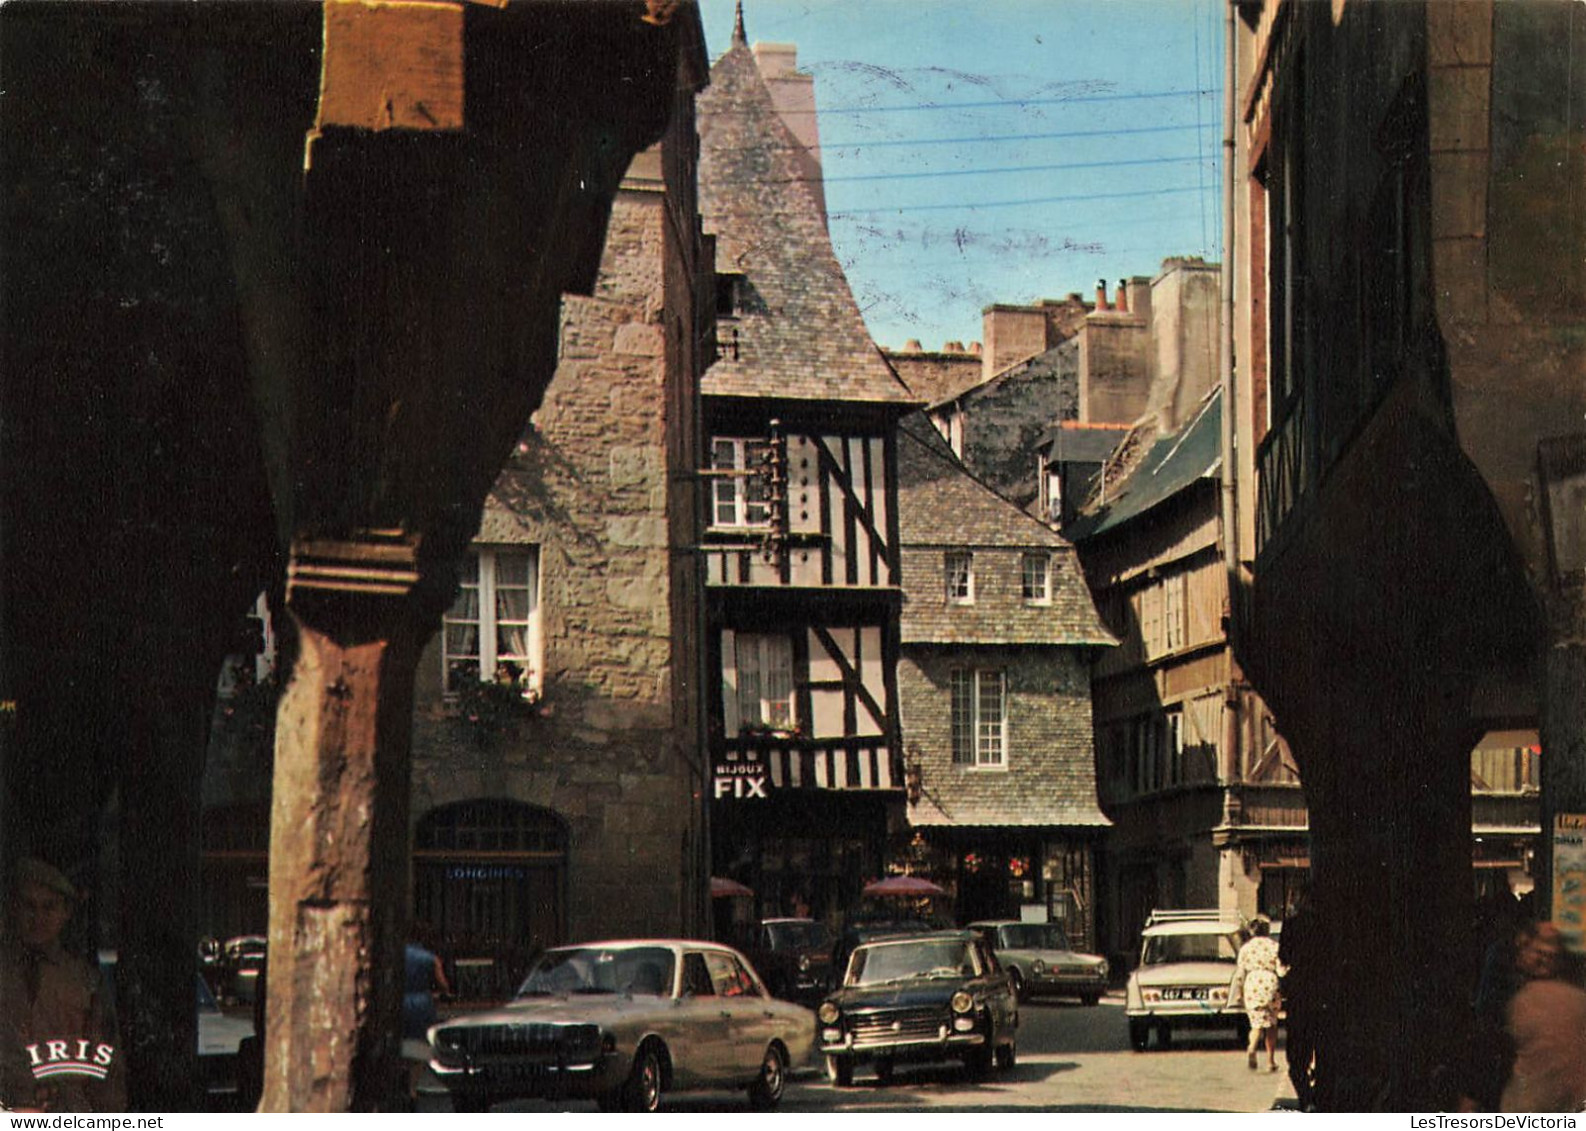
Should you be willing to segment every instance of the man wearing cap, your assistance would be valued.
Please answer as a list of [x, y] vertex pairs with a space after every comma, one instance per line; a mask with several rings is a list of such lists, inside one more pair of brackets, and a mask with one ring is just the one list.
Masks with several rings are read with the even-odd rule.
[[80, 899], [76, 890], [65, 874], [40, 860], [24, 858], [15, 868], [0, 953], [0, 1104], [10, 1109], [79, 1112], [122, 1110], [126, 1106], [119, 1045], [95, 968], [63, 949], [60, 938]]

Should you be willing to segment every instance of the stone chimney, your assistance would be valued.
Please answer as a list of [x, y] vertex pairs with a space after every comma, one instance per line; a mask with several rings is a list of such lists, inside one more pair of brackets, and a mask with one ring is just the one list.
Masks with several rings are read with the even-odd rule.
[[909, 353], [919, 353], [923, 352], [923, 346], [919, 339], [910, 339], [905, 342], [902, 352]]

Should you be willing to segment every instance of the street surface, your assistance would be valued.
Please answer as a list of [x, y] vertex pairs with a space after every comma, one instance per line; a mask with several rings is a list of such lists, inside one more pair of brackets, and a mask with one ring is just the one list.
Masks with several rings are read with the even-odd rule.
[[[1230, 1034], [1177, 1032], [1171, 1050], [1136, 1053], [1129, 1048], [1122, 993], [1114, 992], [1093, 1009], [1066, 1002], [1023, 1002], [1016, 1065], [1010, 1073], [995, 1072], [985, 1083], [972, 1083], [957, 1064], [898, 1066], [891, 1086], [879, 1087], [871, 1073], [861, 1068], [851, 1089], [834, 1089], [821, 1072], [803, 1072], [788, 1089], [780, 1110], [799, 1112], [993, 1111], [1168, 1112], [1259, 1112], [1294, 1103], [1280, 1044], [1278, 1073], [1267, 1073], [1263, 1053], [1260, 1070], [1251, 1072]], [[686, 1112], [737, 1112], [747, 1110], [742, 1093], [688, 1093], [666, 1097], [663, 1110]], [[519, 1102], [499, 1106], [500, 1111], [594, 1110], [593, 1102]], [[450, 1108], [444, 1096], [425, 1096], [419, 1110], [444, 1111]]]

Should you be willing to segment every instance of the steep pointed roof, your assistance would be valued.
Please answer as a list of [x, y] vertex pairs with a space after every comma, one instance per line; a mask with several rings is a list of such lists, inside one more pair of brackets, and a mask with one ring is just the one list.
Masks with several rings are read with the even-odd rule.
[[918, 403], [874, 345], [831, 245], [824, 212], [799, 170], [800, 145], [778, 112], [739, 25], [730, 48], [712, 67], [711, 84], [698, 98], [701, 144], [699, 178], [700, 204], [705, 230], [717, 236], [717, 271], [740, 273], [738, 313], [718, 325], [724, 355], [706, 372], [701, 390], [705, 395], [884, 403], [904, 406]]

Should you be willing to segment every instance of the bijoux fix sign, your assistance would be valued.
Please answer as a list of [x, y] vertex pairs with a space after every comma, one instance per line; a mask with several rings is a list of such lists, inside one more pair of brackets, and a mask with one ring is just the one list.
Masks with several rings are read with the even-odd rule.
[[713, 799], [731, 798], [736, 799], [768, 798], [771, 785], [766, 765], [760, 763], [724, 763], [715, 765], [713, 781]]

